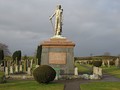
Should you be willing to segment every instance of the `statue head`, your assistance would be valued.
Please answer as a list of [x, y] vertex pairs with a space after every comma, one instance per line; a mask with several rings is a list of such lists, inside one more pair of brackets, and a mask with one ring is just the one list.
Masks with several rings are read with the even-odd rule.
[[57, 9], [61, 9], [61, 5], [57, 5]]

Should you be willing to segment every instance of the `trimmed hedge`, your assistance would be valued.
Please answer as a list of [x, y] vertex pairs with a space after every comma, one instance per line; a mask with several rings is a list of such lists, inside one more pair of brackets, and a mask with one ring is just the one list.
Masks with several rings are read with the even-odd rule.
[[97, 67], [100, 67], [102, 65], [102, 61], [100, 60], [98, 61], [93, 61], [93, 65]]
[[35, 80], [39, 83], [50, 83], [48, 82], [53, 81], [56, 75], [56, 74], [55, 70], [51, 67], [47, 65], [42, 65], [40, 66], [33, 71], [33, 75]]

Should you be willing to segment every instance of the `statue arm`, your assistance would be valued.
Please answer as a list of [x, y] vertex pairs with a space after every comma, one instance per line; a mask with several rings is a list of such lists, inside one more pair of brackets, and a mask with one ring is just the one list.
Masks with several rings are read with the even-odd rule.
[[56, 13], [54, 11], [54, 14], [49, 17], [50, 20], [54, 17]]

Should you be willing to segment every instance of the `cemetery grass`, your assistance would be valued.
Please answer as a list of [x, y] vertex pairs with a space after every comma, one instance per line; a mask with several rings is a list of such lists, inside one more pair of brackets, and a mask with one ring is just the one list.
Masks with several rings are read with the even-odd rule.
[[40, 84], [35, 81], [29, 80], [31, 81], [26, 80], [28, 81], [19, 80], [17, 81], [8, 81], [8, 82], [4, 84], [0, 84], [0, 90], [64, 90], [64, 85], [62, 84], [52, 82], [48, 84]]
[[81, 90], [120, 90], [120, 82], [91, 82], [93, 83], [81, 84], [80, 86]]
[[103, 67], [103, 70], [104, 72], [114, 76], [118, 78], [120, 78], [120, 68], [113, 66], [109, 67]]
[[74, 63], [76, 64], [74, 65], [78, 67], [78, 73], [81, 74], [87, 74], [92, 72], [90, 71], [89, 68], [83, 66], [78, 63]]
[[88, 67], [88, 68], [92, 68], [93, 66], [94, 65], [86, 64], [84, 65]]

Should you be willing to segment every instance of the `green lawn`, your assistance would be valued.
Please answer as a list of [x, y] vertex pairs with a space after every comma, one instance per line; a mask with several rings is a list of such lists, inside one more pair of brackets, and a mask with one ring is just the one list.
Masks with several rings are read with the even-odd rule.
[[88, 69], [90, 68], [85, 67], [83, 67], [87, 65], [81, 66], [83, 65], [78, 64], [80, 63], [75, 63], [75, 66], [79, 67], [78, 68], [78, 72], [81, 74], [90, 73], [92, 72]]
[[2, 84], [0, 84], [0, 90], [64, 90], [64, 86], [65, 85], [56, 83], [44, 84], [40, 84], [35, 81], [8, 81], [8, 83]]
[[120, 90], [120, 82], [92, 82], [94, 83], [82, 84], [80, 86], [81, 90]]
[[103, 67], [103, 71], [116, 77], [120, 78], [120, 68], [114, 67], [116, 66], [110, 66], [112, 67], [107, 68], [109, 67]]

